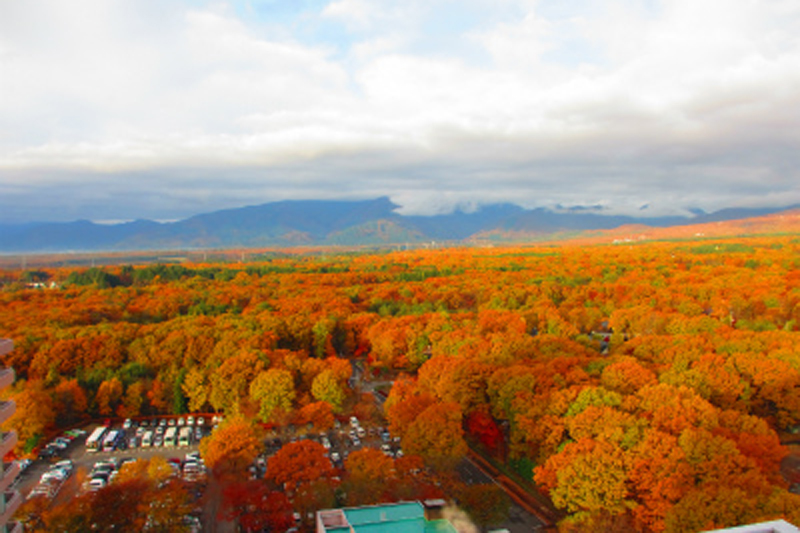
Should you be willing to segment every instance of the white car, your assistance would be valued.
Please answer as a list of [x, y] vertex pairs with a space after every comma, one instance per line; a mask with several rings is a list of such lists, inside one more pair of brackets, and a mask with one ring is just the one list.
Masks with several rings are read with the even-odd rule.
[[40, 481], [42, 483], [46, 483], [52, 481], [52, 480], [63, 481], [69, 477], [70, 472], [62, 469], [54, 469], [46, 472], [41, 476]]
[[34, 498], [38, 496], [44, 496], [49, 498], [53, 498], [57, 494], [60, 483], [52, 484], [48, 482], [44, 482], [46, 483], [41, 483], [32, 489], [28, 496], [28, 499]]
[[85, 486], [86, 490], [91, 491], [89, 492], [94, 492], [103, 488], [107, 485], [107, 481], [101, 477], [95, 477], [86, 482]]
[[73, 460], [67, 459], [58, 462], [53, 465], [51, 470], [55, 469], [64, 470], [71, 473], [74, 467]]

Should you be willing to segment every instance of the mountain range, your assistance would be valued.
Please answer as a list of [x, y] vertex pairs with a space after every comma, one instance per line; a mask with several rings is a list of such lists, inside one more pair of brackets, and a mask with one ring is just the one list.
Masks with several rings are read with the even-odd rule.
[[798, 207], [750, 209], [727, 209], [711, 213], [698, 212], [695, 216], [650, 218], [599, 214], [590, 209], [561, 212], [541, 208], [527, 209], [511, 204], [489, 205], [473, 212], [457, 211], [451, 214], [428, 216], [405, 216], [396, 212], [398, 207], [387, 198], [362, 201], [285, 201], [218, 211], [194, 216], [180, 221], [164, 223], [144, 220], [115, 224], [99, 224], [88, 221], [0, 224], [0, 252], [33, 252], [155, 250], [253, 247], [274, 247], [324, 245], [375, 245], [407, 243], [477, 241], [504, 242], [547, 238], [554, 235], [613, 229], [631, 225], [658, 228], [693, 225], [769, 215]]

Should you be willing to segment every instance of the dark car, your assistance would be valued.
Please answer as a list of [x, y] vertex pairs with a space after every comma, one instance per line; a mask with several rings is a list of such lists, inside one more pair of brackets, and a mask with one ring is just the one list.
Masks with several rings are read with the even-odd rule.
[[55, 447], [46, 446], [40, 450], [38, 454], [38, 458], [44, 460], [49, 460], [58, 455], [58, 451]]

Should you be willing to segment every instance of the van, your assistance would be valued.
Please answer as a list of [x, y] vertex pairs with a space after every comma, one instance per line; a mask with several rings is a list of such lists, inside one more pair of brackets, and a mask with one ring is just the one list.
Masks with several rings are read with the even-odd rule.
[[178, 446], [189, 446], [191, 442], [192, 428], [187, 426], [181, 428], [179, 435], [178, 442]]
[[153, 431], [149, 430], [147, 431], [146, 431], [142, 439], [141, 447], [151, 447], [153, 442]]

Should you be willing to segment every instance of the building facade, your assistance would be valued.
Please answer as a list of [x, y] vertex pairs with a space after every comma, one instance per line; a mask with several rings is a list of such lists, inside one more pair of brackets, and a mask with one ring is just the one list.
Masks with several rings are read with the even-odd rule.
[[[19, 471], [18, 463], [3, 461], [0, 465], [1, 469], [0, 474], [0, 533], [22, 533], [22, 525], [12, 521], [12, 517], [23, 501], [20, 493], [12, 488]], [[0, 432], [0, 458], [4, 458], [17, 445], [17, 436], [15, 432]], [[0, 402], [0, 424], [9, 419], [15, 413], [15, 403], [10, 400]], [[0, 368], [0, 389], [7, 388], [13, 384], [15, 377], [14, 369], [6, 368]], [[0, 358], [13, 350], [13, 341], [6, 339], [0, 339]]]

